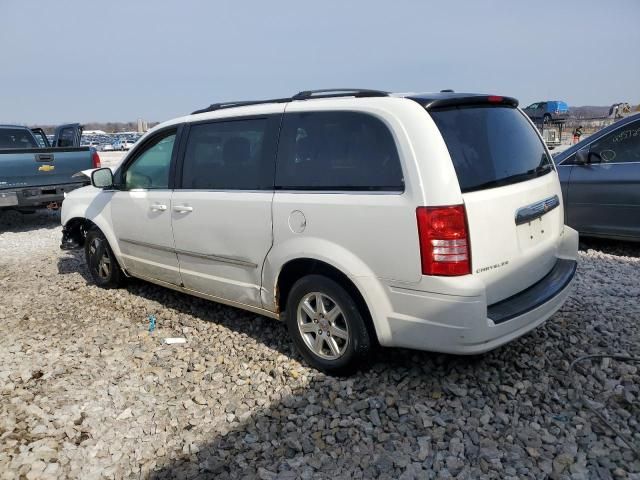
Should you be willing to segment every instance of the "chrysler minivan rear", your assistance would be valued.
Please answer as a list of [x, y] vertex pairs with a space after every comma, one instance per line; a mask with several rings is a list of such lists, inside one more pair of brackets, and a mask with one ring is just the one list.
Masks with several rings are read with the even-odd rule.
[[[410, 292], [394, 285], [391, 296], [394, 310], [402, 312], [390, 319], [393, 344], [456, 353], [475, 353], [488, 350], [519, 336], [541, 323], [559, 309], [567, 295], [576, 269], [577, 233], [565, 225], [559, 180], [549, 153], [533, 124], [517, 107], [517, 101], [506, 97], [460, 96], [442, 101], [429, 101], [413, 98], [425, 108], [438, 129], [446, 146], [458, 180], [461, 200], [458, 205], [426, 205], [417, 207], [416, 218], [424, 281]], [[432, 287], [445, 281], [451, 292]]]

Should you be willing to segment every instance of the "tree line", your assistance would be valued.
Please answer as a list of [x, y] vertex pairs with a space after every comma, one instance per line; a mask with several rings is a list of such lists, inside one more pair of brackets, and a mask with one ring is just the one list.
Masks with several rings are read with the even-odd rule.
[[[129, 122], [88, 122], [83, 124], [84, 130], [101, 130], [107, 133], [114, 133], [132, 131], [137, 131], [138, 126], [137, 121], [131, 121]], [[42, 128], [46, 134], [53, 134], [57, 126], [58, 125], [32, 125], [31, 128]], [[160, 122], [148, 122], [148, 128], [151, 128]]]

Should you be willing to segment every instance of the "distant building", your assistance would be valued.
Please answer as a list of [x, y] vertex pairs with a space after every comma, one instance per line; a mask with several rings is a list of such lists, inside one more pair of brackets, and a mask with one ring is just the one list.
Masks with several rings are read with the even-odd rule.
[[102, 130], [83, 130], [83, 134], [86, 135], [106, 135], [106, 132]]
[[146, 132], [148, 129], [148, 122], [140, 118], [137, 121], [137, 133], [141, 134]]

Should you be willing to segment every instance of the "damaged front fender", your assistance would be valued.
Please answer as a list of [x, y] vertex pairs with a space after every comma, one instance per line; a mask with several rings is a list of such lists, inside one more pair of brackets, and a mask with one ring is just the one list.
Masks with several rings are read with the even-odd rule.
[[62, 231], [62, 238], [60, 246], [60, 249], [65, 250], [71, 250], [78, 249], [83, 247], [87, 232], [91, 225], [90, 220], [74, 218], [67, 222]]

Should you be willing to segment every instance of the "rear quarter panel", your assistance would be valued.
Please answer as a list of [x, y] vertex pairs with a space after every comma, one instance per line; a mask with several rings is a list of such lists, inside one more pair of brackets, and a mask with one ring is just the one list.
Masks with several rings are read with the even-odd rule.
[[[266, 259], [263, 277], [264, 301], [273, 303], [273, 294], [279, 271], [286, 262], [298, 258], [315, 258], [335, 266], [358, 284], [358, 279], [375, 279], [379, 284], [416, 285], [423, 280], [415, 209], [422, 205], [442, 205], [463, 203], [454, 169], [445, 144], [437, 128], [425, 109], [412, 100], [401, 98], [359, 99], [356, 107], [353, 103], [342, 100], [313, 101], [313, 110], [343, 110], [364, 112], [377, 117], [385, 123], [393, 135], [399, 155], [405, 183], [404, 193], [275, 192], [273, 208], [273, 226], [274, 244]], [[302, 233], [294, 233], [289, 221], [295, 212], [302, 212], [306, 220], [306, 227]], [[286, 112], [309, 111], [311, 106], [300, 103], [289, 104]], [[265, 309], [273, 306], [265, 302]]]
[[[308, 257], [314, 253], [331, 258], [345, 274], [352, 277], [361, 276], [372, 276], [410, 281], [417, 281], [420, 276], [420, 265], [415, 210], [416, 206], [423, 202], [422, 186], [415, 162], [413, 145], [404, 127], [406, 123], [400, 116], [415, 114], [413, 107], [419, 108], [413, 101], [396, 98], [360, 100], [356, 108], [353, 103], [337, 100], [313, 101], [313, 111], [357, 111], [367, 113], [376, 117], [386, 124], [393, 136], [399, 154], [405, 185], [404, 192], [310, 192], [300, 191], [276, 192], [273, 205], [274, 246], [266, 261], [274, 266], [266, 283], [272, 285], [281, 265], [294, 258]], [[306, 227], [302, 233], [294, 233], [289, 223], [290, 216], [297, 211], [302, 212], [306, 220]], [[293, 103], [287, 107], [287, 112], [310, 111], [310, 108]], [[312, 250], [308, 241], [313, 239], [315, 243]]]

